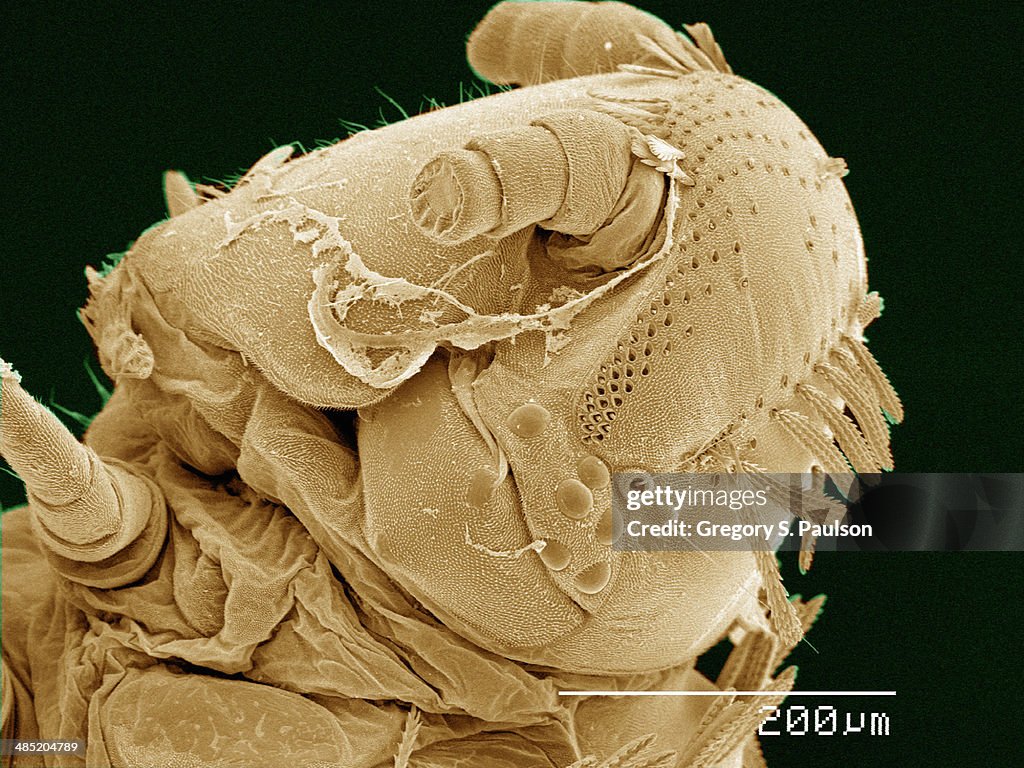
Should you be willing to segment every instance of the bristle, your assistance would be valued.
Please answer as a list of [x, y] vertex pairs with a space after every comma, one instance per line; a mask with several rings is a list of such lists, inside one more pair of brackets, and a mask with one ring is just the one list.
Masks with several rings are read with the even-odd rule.
[[657, 42], [649, 37], [641, 34], [637, 34], [636, 39], [638, 43], [644, 50], [658, 61], [669, 69], [683, 73], [691, 72], [694, 68], [686, 61], [680, 59]]
[[856, 472], [867, 473], [878, 472], [880, 468], [879, 463], [865, 439], [857, 427], [844, 413], [840, 412], [822, 391], [808, 384], [797, 384], [796, 392], [805, 400], [824, 421], [832, 432], [839, 446]]
[[[766, 490], [767, 496], [772, 502], [784, 507], [794, 509], [800, 518], [818, 525], [824, 524], [834, 519], [840, 519], [845, 513], [845, 505], [824, 492], [824, 475], [816, 475], [813, 487], [795, 489], [789, 484], [776, 480], [771, 474], [766, 474], [764, 469], [748, 462], [741, 462], [741, 471], [757, 474], [756, 482]], [[794, 493], [798, 495], [799, 499], [794, 499]], [[838, 476], [832, 474], [833, 480]]]
[[795, 668], [790, 667], [761, 690], [765, 692], [778, 692], [778, 696], [752, 697], [733, 703], [724, 714], [723, 722], [717, 732], [710, 738], [705, 738], [695, 758], [680, 764], [696, 768], [710, 768], [719, 764], [743, 743], [768, 716], [771, 709], [778, 706], [785, 699], [785, 693], [791, 690], [795, 676]]
[[607, 768], [617, 768], [626, 761], [648, 749], [653, 743], [656, 738], [654, 734], [646, 734], [630, 742], [615, 752], [606, 762]]
[[657, 77], [678, 78], [678, 70], [670, 70], [633, 64], [621, 64], [617, 67], [618, 71], [627, 72], [633, 74]]
[[851, 351], [844, 346], [838, 346], [831, 350], [831, 359], [849, 378], [861, 402], [861, 408], [866, 409], [864, 418], [850, 405], [864, 434], [884, 469], [890, 470], [893, 466], [889, 442], [889, 431], [878, 396], [877, 389], [870, 377], [869, 373], [860, 367], [856, 358]]
[[[702, 48], [699, 42], [677, 31], [676, 36], [689, 57], [694, 61], [696, 70], [715, 71], [720, 71], [718, 67], [709, 55]], [[695, 28], [698, 25], [690, 25]]]
[[[849, 407], [857, 421], [858, 425], [880, 466], [887, 470], [892, 469], [892, 459], [890, 451], [888, 431], [872, 386], [856, 381], [850, 377], [845, 368], [828, 363], [815, 365], [815, 371], [823, 376]], [[843, 363], [835, 353], [832, 359], [837, 363]]]
[[204, 201], [220, 198], [228, 194], [228, 190], [219, 187], [215, 185], [209, 184], [197, 183], [194, 188], [197, 195]]
[[758, 690], [770, 676], [779, 643], [774, 635], [762, 632], [749, 632], [740, 644], [733, 649], [716, 681], [716, 685], [721, 689], [732, 688], [740, 690]]
[[821, 182], [830, 179], [842, 179], [850, 173], [845, 158], [826, 157], [818, 162], [818, 177]]
[[782, 409], [774, 409], [772, 414], [794, 438], [804, 445], [827, 473], [832, 474], [841, 474], [849, 472], [849, 467], [846, 460], [828, 436], [817, 430], [807, 417], [800, 413]]
[[844, 335], [842, 340], [846, 349], [850, 351], [856, 360], [860, 368], [864, 371], [874, 390], [881, 406], [888, 415], [893, 423], [900, 423], [904, 417], [903, 407], [897, 394], [888, 379], [871, 353], [863, 342], [853, 337]]
[[[803, 635], [807, 634], [820, 614], [825, 601], [825, 595], [820, 595], [810, 600], [806, 601], [796, 598], [790, 602], [800, 623]], [[780, 665], [796, 646], [796, 642], [792, 645], [780, 644], [776, 650], [776, 654], [772, 661], [772, 669]]]
[[858, 322], [862, 328], [866, 327], [872, 322], [881, 316], [882, 308], [882, 301], [880, 295], [876, 292], [871, 292], [866, 294], [857, 310], [857, 318]]
[[610, 116], [629, 126], [637, 129], [644, 133], [651, 134], [664, 131], [665, 121], [663, 117], [628, 104], [610, 103], [603, 104], [599, 102], [592, 105], [594, 110]]
[[734, 689], [725, 689], [721, 696], [713, 698], [711, 703], [706, 710], [698, 726], [694, 731], [692, 739], [696, 743], [702, 735], [706, 736], [712, 729], [713, 724], [722, 714], [735, 700]]
[[634, 740], [623, 747], [601, 764], [599, 768], [667, 768], [677, 763], [677, 754], [673, 751], [654, 751], [654, 743], [656, 738], [655, 734], [648, 734]]
[[394, 759], [394, 764], [395, 768], [408, 768], [411, 757], [415, 747], [419, 731], [421, 726], [421, 722], [418, 710], [414, 705], [408, 713], [404, 727], [401, 741], [397, 752]]
[[629, 109], [631, 114], [641, 115], [664, 122], [666, 114], [672, 110], [672, 104], [667, 100], [657, 97], [647, 97], [625, 96], [619, 93], [595, 90], [588, 91], [588, 95], [597, 102], [594, 108], [611, 109], [618, 107]]
[[716, 41], [710, 28], [706, 23], [701, 22], [690, 25], [684, 25], [684, 29], [696, 43], [698, 47], [706, 56], [715, 70], [728, 74], [732, 74], [733, 70], [726, 60], [723, 51]]
[[788, 594], [784, 588], [774, 552], [755, 550], [754, 555], [766, 594], [768, 607], [770, 612], [769, 623], [783, 645], [790, 644], [794, 645], [804, 636], [799, 619], [792, 604], [788, 600]]
[[685, 755], [685, 759], [680, 764], [692, 768], [702, 768], [713, 765], [720, 760], [714, 759], [729, 747], [731, 742], [736, 742], [743, 716], [750, 705], [748, 701], [737, 701], [730, 704], [718, 713], [713, 723], [693, 737]]
[[800, 620], [804, 633], [808, 632], [822, 612], [826, 600], [826, 596], [822, 594], [815, 597], [809, 600], [801, 600], [794, 606]]
[[798, 566], [801, 574], [806, 574], [811, 568], [813, 564], [816, 546], [816, 537], [808, 531], [803, 534], [798, 558]]

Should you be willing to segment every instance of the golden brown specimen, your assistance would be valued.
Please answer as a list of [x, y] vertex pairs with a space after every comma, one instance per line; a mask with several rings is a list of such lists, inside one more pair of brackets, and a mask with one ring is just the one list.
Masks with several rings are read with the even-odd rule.
[[[192, 186], [178, 173], [165, 178], [170, 219], [148, 230], [110, 275], [91, 274], [85, 321], [116, 391], [80, 444], [21, 388], [16, 372], [3, 365], [0, 450], [29, 488], [29, 506], [3, 517], [4, 737], [85, 738], [88, 765], [592, 766], [761, 765], [754, 732], [764, 704], [782, 700], [794, 673], [776, 669], [813, 620], [821, 603], [787, 602], [771, 553], [631, 553], [612, 550], [609, 475], [624, 470], [734, 472], [877, 471], [891, 466], [886, 418], [901, 419], [900, 403], [863, 342], [863, 329], [877, 314], [856, 219], [842, 182], [846, 164], [826, 154], [803, 123], [770, 93], [734, 75], [705, 25], [690, 26], [688, 37], [620, 3], [502, 3], [489, 13], [469, 39], [469, 62], [491, 81], [523, 87], [422, 115], [295, 158], [286, 146], [261, 159], [229, 194]], [[722, 689], [720, 698], [559, 698], [558, 690]], [[693, 660], [726, 635], [737, 645], [716, 682], [696, 673]], [[729, 692], [752, 689], [779, 692], [762, 700]]]

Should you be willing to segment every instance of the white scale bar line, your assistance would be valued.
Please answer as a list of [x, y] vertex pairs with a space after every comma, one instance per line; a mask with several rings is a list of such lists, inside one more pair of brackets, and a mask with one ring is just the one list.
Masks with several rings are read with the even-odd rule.
[[773, 697], [782, 696], [786, 697], [799, 696], [896, 696], [896, 691], [738, 691], [666, 691], [662, 690], [644, 691], [630, 691], [558, 691], [559, 696], [629, 696], [633, 697], [644, 696], [705, 696], [714, 697], [726, 695], [741, 696], [769, 696]]

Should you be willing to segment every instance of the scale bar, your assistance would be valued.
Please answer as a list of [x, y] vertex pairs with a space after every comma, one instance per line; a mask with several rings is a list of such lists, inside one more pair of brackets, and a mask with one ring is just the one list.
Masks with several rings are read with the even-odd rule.
[[724, 695], [745, 696], [766, 696], [777, 697], [781, 695], [785, 697], [800, 696], [896, 696], [896, 691], [736, 691], [679, 691], [671, 690], [629, 691], [600, 690], [602, 691], [558, 691], [559, 696], [618, 696], [633, 697], [656, 696], [698, 696], [715, 697]]

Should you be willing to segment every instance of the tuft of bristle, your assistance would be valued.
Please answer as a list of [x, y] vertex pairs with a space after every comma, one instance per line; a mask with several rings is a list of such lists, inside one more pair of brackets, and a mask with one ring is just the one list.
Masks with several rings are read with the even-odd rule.
[[888, 431], [872, 385], [858, 374], [857, 380], [850, 376], [851, 367], [856, 371], [856, 365], [850, 366], [848, 361], [833, 351], [832, 363], [822, 363], [815, 366], [815, 372], [823, 376], [835, 391], [847, 404], [868, 444], [882, 469], [888, 470], [892, 469], [892, 457], [890, 452]]
[[591, 91], [589, 94], [595, 101], [591, 108], [617, 119], [625, 124], [638, 129], [641, 133], [662, 137], [667, 136], [666, 125], [666, 113], [670, 111], [671, 105], [668, 101], [658, 98], [627, 98], [614, 94]]
[[713, 765], [717, 755], [731, 752], [731, 745], [739, 741], [743, 734], [741, 727], [743, 716], [750, 705], [745, 701], [734, 701], [719, 710], [714, 719], [701, 731], [695, 734], [681, 764], [691, 768], [700, 768]]
[[716, 719], [713, 725], [703, 733], [695, 736], [692, 745], [680, 765], [690, 768], [710, 768], [719, 764], [743, 745], [756, 729], [769, 715], [769, 710], [781, 704], [787, 692], [792, 689], [795, 678], [795, 667], [790, 667], [763, 688], [762, 692], [777, 692], [778, 696], [750, 697], [736, 701], [726, 707]]
[[[837, 364], [849, 378], [855, 388], [862, 402], [862, 406], [867, 412], [863, 418], [855, 410], [854, 412], [865, 436], [873, 446], [876, 439], [880, 445], [884, 446], [884, 452], [872, 447], [882, 463], [884, 469], [892, 469], [892, 457], [890, 451], [888, 426], [883, 414], [883, 407], [879, 398], [877, 389], [868, 371], [862, 368], [851, 350], [841, 345], [832, 349], [830, 359]], [[874, 430], [873, 435], [867, 430]]]
[[699, 49], [706, 57], [715, 70], [728, 74], [732, 74], [733, 70], [726, 60], [723, 51], [716, 41], [710, 28], [706, 23], [701, 22], [683, 26], [686, 31], [696, 44]]
[[810, 384], [797, 384], [796, 391], [825, 423], [832, 432], [836, 441], [855, 471], [862, 473], [878, 472], [880, 468], [878, 460], [858, 428], [844, 413], [840, 412], [823, 392]]
[[716, 681], [716, 685], [721, 689], [759, 690], [768, 678], [776, 665], [774, 662], [779, 644], [777, 637], [771, 634], [763, 632], [751, 631], [744, 638], [730, 653]]
[[639, 32], [635, 36], [638, 45], [647, 56], [644, 64], [633, 62], [618, 65], [620, 70], [657, 76], [675, 76], [701, 71], [710, 71], [732, 74], [732, 70], [727, 62], [708, 25], [702, 22], [684, 27], [689, 36], [677, 31], [674, 38], [657, 40]]
[[772, 417], [777, 419], [791, 436], [804, 445], [807, 449], [817, 460], [828, 474], [843, 474], [849, 472], [849, 467], [845, 458], [835, 445], [830, 437], [818, 430], [804, 414], [784, 409], [776, 409], [771, 412]]
[[648, 36], [637, 33], [636, 39], [639, 46], [657, 62], [664, 65], [666, 69], [676, 72], [683, 73], [691, 72], [700, 67], [698, 63], [688, 56], [685, 50], [680, 48], [670, 51], [662, 45]]
[[904, 410], [898, 395], [870, 351], [863, 342], [851, 336], [843, 335], [842, 340], [845, 348], [849, 350], [855, 359], [859, 367], [863, 370], [875, 393], [882, 408], [888, 415], [893, 423], [900, 423], [904, 417]]
[[729, 688], [723, 690], [721, 696], [716, 696], [706, 710], [698, 726], [694, 731], [693, 740], [696, 741], [703, 735], [710, 733], [712, 726], [721, 716], [724, 711], [734, 703], [735, 699], [735, 689]]

